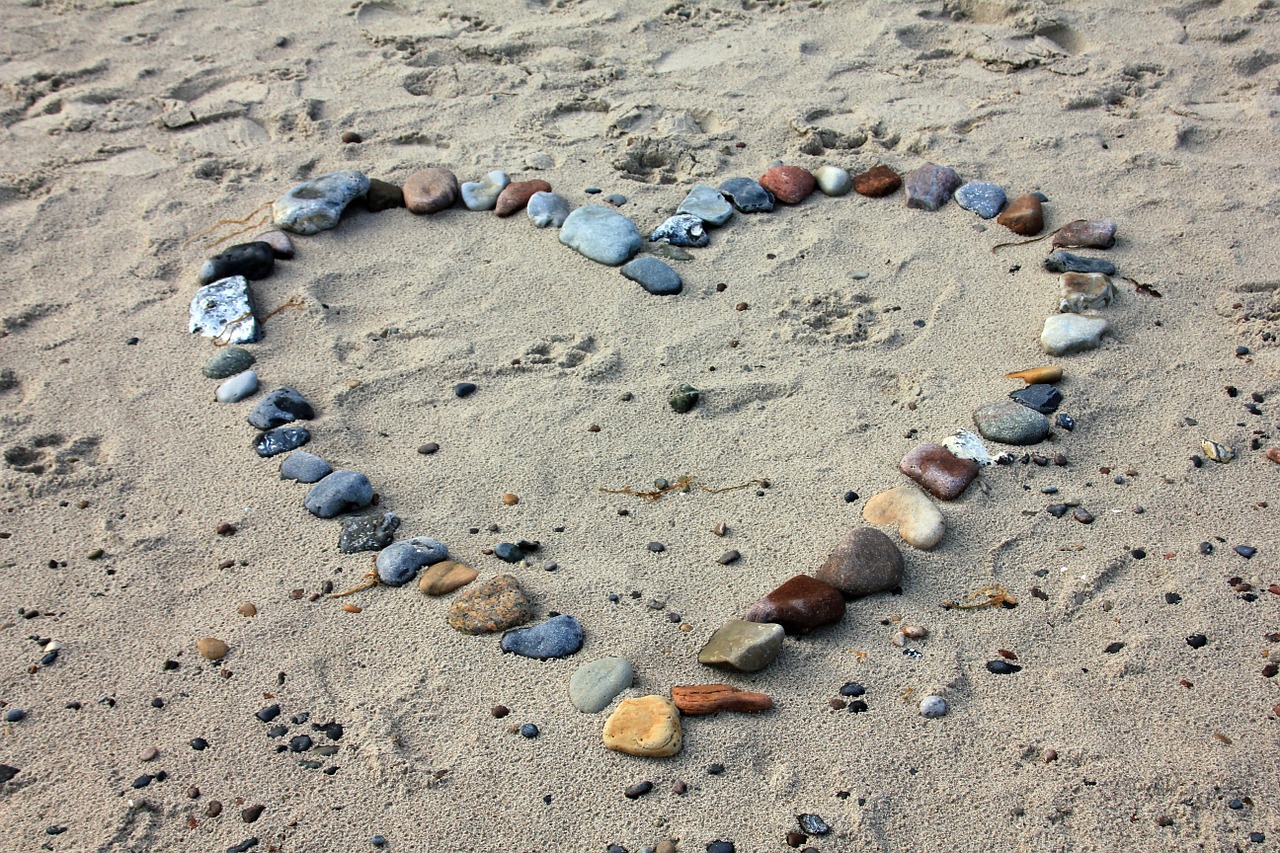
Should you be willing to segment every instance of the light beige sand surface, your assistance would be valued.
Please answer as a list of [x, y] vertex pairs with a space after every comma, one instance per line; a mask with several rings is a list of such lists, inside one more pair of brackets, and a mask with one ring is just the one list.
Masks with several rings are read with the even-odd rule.
[[[636, 851], [671, 837], [687, 852], [724, 838], [746, 853], [781, 850], [799, 812], [822, 814], [834, 831], [809, 842], [817, 850], [1274, 850], [1280, 841], [1280, 679], [1261, 676], [1280, 626], [1276, 466], [1264, 457], [1277, 425], [1279, 13], [1270, 2], [656, 2], [139, 3], [9, 2], [0, 29], [0, 438], [0, 704], [29, 712], [0, 736], [0, 762], [21, 771], [0, 789], [0, 848], [69, 851], [222, 850], [257, 836], [260, 851], [364, 850], [378, 833], [397, 851]], [[932, 214], [854, 195], [734, 219], [679, 269], [686, 291], [663, 300], [559, 245], [554, 231], [457, 208], [430, 217], [357, 211], [254, 287], [260, 307], [304, 301], [269, 320], [255, 352], [265, 388], [295, 385], [319, 408], [311, 450], [368, 475], [404, 534], [436, 537], [486, 578], [509, 568], [480, 550], [521, 538], [543, 543], [532, 565], [515, 569], [539, 608], [580, 618], [588, 639], [576, 657], [543, 663], [501, 654], [496, 637], [463, 637], [445, 624], [447, 605], [407, 587], [356, 594], [357, 615], [312, 594], [358, 580], [370, 560], [336, 551], [340, 523], [310, 517], [300, 487], [250, 450], [249, 403], [218, 406], [200, 368], [214, 349], [185, 330], [208, 227], [249, 213], [301, 180], [341, 168], [396, 182], [431, 164], [471, 181], [493, 168], [546, 180], [578, 206], [588, 186], [628, 196], [623, 211], [648, 233], [696, 183], [759, 175], [774, 162], [908, 171], [930, 160], [1019, 193], [1043, 191], [1050, 229], [1077, 218], [1115, 218], [1121, 230], [1109, 258], [1162, 299], [1123, 283], [1102, 348], [1063, 359], [1065, 408], [1080, 425], [1047, 445], [1071, 465], [993, 467], [944, 511], [949, 532], [932, 553], [907, 547], [904, 592], [855, 601], [841, 625], [788, 641], [779, 660], [758, 676], [724, 676], [695, 662], [710, 632], [794, 573], [812, 571], [860, 518], [865, 498], [903, 482], [896, 463], [914, 445], [970, 426], [972, 410], [1017, 388], [1003, 373], [1047, 362], [1036, 337], [1057, 304], [1056, 278], [1039, 268], [1047, 243], [990, 251], [1010, 233], [952, 205]], [[774, 696], [773, 712], [687, 720], [681, 755], [652, 761], [604, 750], [601, 715], [574, 711], [565, 686], [578, 664], [610, 654], [635, 663], [633, 697], [720, 679]], [[306, 770], [252, 714], [268, 704], [346, 727], [337, 754]], [[767, 477], [770, 489], [669, 495], [654, 503], [599, 491], [689, 474], [713, 488]], [[939, 603], [998, 582], [1021, 600], [1016, 610], [946, 611]], [[890, 643], [896, 618], [929, 627], [916, 661]], [[849, 679], [866, 684], [867, 714], [833, 711], [827, 703]], [[1078, 499], [1097, 519], [1089, 527], [1043, 511], [1060, 498]], [[1236, 461], [1193, 467], [1203, 437], [1235, 447]], [[673, 414], [666, 397], [686, 381], [705, 393], [693, 413]], [[232, 646], [221, 667], [200, 660], [193, 643], [211, 634]], [[950, 715], [926, 721], [915, 705], [929, 691], [948, 698]], [[987, 673], [998, 648], [1017, 653], [1020, 674]], [[35, 638], [63, 643], [57, 663], [30, 671], [43, 653]], [[655, 790], [634, 802], [622, 790], [648, 778]], [[506, 731], [511, 722], [539, 725], [536, 741]], [[163, 770], [168, 779], [134, 791], [133, 779]], [[1227, 584], [1236, 575], [1255, 588], [1252, 602]], [[451, 386], [467, 379], [481, 390], [458, 400]], [[251, 826], [239, 810], [266, 806]]]

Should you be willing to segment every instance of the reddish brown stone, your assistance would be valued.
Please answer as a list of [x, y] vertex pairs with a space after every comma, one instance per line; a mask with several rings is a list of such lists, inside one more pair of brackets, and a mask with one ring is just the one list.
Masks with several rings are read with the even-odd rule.
[[879, 165], [853, 178], [853, 186], [855, 191], [862, 195], [870, 197], [882, 197], [894, 193], [901, 185], [901, 177], [889, 167], [883, 165]]
[[538, 192], [552, 192], [552, 187], [547, 181], [533, 180], [513, 182], [509, 184], [502, 190], [497, 199], [495, 209], [496, 215], [500, 217], [510, 216], [525, 208], [532, 195]]
[[414, 214], [425, 214], [437, 212], [451, 206], [458, 198], [459, 186], [455, 175], [448, 170], [439, 168], [428, 168], [416, 172], [405, 181], [402, 189], [405, 205]]
[[773, 707], [772, 699], [767, 694], [745, 691], [727, 684], [673, 686], [671, 690], [674, 703], [681, 712], [688, 715], [702, 715], [727, 711], [758, 712], [768, 710]]
[[900, 462], [900, 471], [918, 483], [940, 500], [952, 500], [959, 496], [977, 475], [979, 467], [975, 460], [959, 458], [939, 444], [925, 443], [913, 449]]
[[796, 575], [752, 605], [742, 618], [747, 621], [779, 624], [789, 634], [804, 634], [816, 628], [839, 622], [845, 613], [845, 601], [839, 590], [827, 583], [807, 575]]
[[904, 574], [904, 560], [898, 548], [885, 534], [873, 528], [861, 527], [854, 530], [841, 541], [815, 573], [816, 578], [835, 587], [847, 598], [855, 598], [895, 589], [901, 585]]
[[1039, 198], [1033, 195], [1023, 195], [1011, 202], [997, 218], [997, 222], [1015, 233], [1024, 236], [1033, 236], [1039, 233], [1043, 229], [1044, 223], [1042, 203]]
[[810, 172], [798, 166], [777, 166], [768, 170], [759, 180], [760, 185], [773, 194], [777, 200], [786, 204], [797, 204], [812, 194], [816, 186], [816, 180]]
[[1052, 243], [1054, 248], [1086, 248], [1109, 249], [1114, 245], [1117, 225], [1113, 220], [1075, 220], [1062, 227], [1054, 236]]

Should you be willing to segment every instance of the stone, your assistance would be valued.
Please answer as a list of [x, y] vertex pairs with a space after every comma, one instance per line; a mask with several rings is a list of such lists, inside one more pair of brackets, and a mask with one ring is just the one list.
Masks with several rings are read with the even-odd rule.
[[1100, 345], [1102, 335], [1109, 331], [1109, 323], [1104, 319], [1076, 314], [1059, 314], [1047, 317], [1040, 338], [1041, 347], [1047, 354], [1058, 356], [1095, 349]]
[[253, 240], [268, 243], [276, 259], [290, 259], [294, 257], [295, 249], [292, 241], [287, 234], [279, 230], [271, 230], [258, 235]]
[[900, 462], [899, 468], [902, 473], [919, 484], [935, 497], [944, 500], [952, 500], [960, 496], [977, 475], [979, 464], [971, 459], [958, 458], [942, 445], [931, 443], [924, 443], [911, 450]]
[[443, 543], [427, 537], [415, 537], [385, 547], [378, 555], [375, 566], [380, 582], [390, 586], [401, 586], [412, 580], [421, 568], [444, 561], [448, 555], [448, 549]]
[[351, 470], [335, 470], [317, 483], [311, 488], [304, 500], [304, 507], [319, 518], [331, 518], [343, 513], [359, 510], [369, 505], [373, 498], [373, 488], [365, 475]]
[[248, 417], [248, 422], [257, 429], [264, 430], [273, 429], [300, 419], [309, 420], [315, 417], [315, 411], [298, 390], [291, 387], [283, 387], [272, 392], [261, 400]]
[[946, 203], [962, 182], [953, 168], [927, 163], [909, 172], [905, 177], [908, 208], [930, 211], [936, 211]]
[[984, 219], [990, 219], [998, 215], [1003, 208], [1007, 200], [1005, 190], [998, 185], [990, 182], [974, 181], [960, 186], [955, 192], [954, 197], [958, 205], [964, 209], [975, 213]]
[[220, 639], [212, 637], [204, 637], [197, 641], [196, 648], [199, 654], [203, 657], [212, 661], [216, 661], [224, 659], [229, 653], [229, 647], [227, 643]]
[[405, 180], [402, 190], [406, 208], [411, 212], [417, 214], [431, 214], [447, 209], [455, 203], [459, 194], [458, 182], [454, 173], [446, 169], [433, 167], [420, 170], [411, 175]]
[[381, 550], [391, 545], [394, 540], [394, 535], [401, 525], [401, 519], [391, 511], [380, 514], [349, 519], [345, 524], [339, 538], [339, 551], [347, 554]]
[[1023, 195], [1013, 200], [997, 219], [998, 224], [1002, 225], [1015, 233], [1024, 236], [1033, 236], [1041, 232], [1044, 225], [1043, 208], [1040, 199], [1034, 195]]
[[829, 197], [838, 197], [846, 195], [850, 192], [853, 186], [852, 178], [845, 169], [829, 164], [825, 164], [814, 171], [813, 175], [819, 190]]
[[643, 240], [634, 223], [626, 217], [610, 208], [598, 205], [589, 205], [573, 210], [566, 219], [560, 230], [559, 241], [595, 262], [617, 267], [629, 260], [642, 246]]
[[669, 399], [670, 406], [676, 413], [687, 413], [700, 401], [700, 392], [692, 386], [687, 384], [682, 384], [675, 389]]
[[787, 634], [806, 634], [817, 628], [838, 623], [843, 617], [845, 610], [845, 600], [840, 591], [830, 584], [811, 576], [800, 574], [794, 576], [761, 598], [747, 610], [743, 617], [746, 621], [781, 624]]
[[608, 749], [642, 757], [668, 757], [677, 754], [682, 746], [682, 732], [678, 709], [671, 701], [661, 696], [651, 695], [623, 700], [606, 721], [603, 730], [603, 743]]
[[1063, 395], [1054, 385], [1043, 383], [1035, 383], [1009, 393], [1010, 398], [1022, 405], [1045, 415], [1051, 414], [1057, 410], [1063, 401]]
[[351, 202], [365, 195], [369, 187], [369, 178], [360, 172], [348, 170], [329, 173], [295, 186], [273, 203], [273, 221], [276, 227], [292, 233], [310, 235], [334, 227], [339, 223], [342, 213]]
[[584, 633], [580, 623], [572, 616], [562, 614], [553, 617], [540, 624], [507, 632], [499, 642], [503, 652], [541, 660], [564, 658], [580, 650], [584, 641]]
[[900, 175], [886, 165], [877, 165], [871, 169], [858, 175], [853, 178], [853, 189], [859, 194], [869, 197], [884, 197], [897, 191], [903, 182]]
[[259, 280], [267, 277], [272, 273], [276, 255], [271, 245], [263, 241], [255, 241], [232, 246], [205, 261], [198, 274], [198, 284], [205, 285], [233, 276], [242, 276], [249, 280]]
[[253, 312], [247, 280], [241, 276], [232, 276], [202, 287], [196, 293], [191, 302], [189, 330], [224, 344], [242, 344], [258, 341], [260, 332], [259, 325]]
[[810, 835], [816, 835], [820, 836], [825, 835], [831, 832], [831, 828], [822, 817], [816, 814], [808, 813], [796, 815], [797, 822], [802, 831]]
[[406, 205], [403, 188], [396, 184], [376, 179], [370, 179], [369, 186], [364, 197], [364, 206], [368, 212], [379, 212], [391, 209], [402, 208]]
[[1063, 251], [1054, 251], [1043, 260], [1044, 269], [1053, 273], [1077, 272], [1082, 273], [1098, 273], [1110, 276], [1115, 274], [1118, 268], [1111, 262], [1103, 259], [1087, 258]]
[[221, 349], [208, 360], [202, 370], [204, 376], [211, 379], [224, 379], [246, 371], [254, 364], [256, 360], [252, 353], [240, 347], [230, 346]]
[[1060, 312], [1079, 314], [1089, 310], [1107, 307], [1115, 297], [1116, 290], [1109, 276], [1099, 273], [1072, 273], [1064, 273], [1059, 280], [1061, 293]]
[[682, 291], [682, 280], [677, 272], [661, 260], [651, 257], [639, 257], [622, 266], [620, 271], [624, 277], [639, 284], [647, 292], [654, 295], [676, 295]]
[[474, 211], [493, 210], [503, 189], [510, 184], [510, 179], [506, 172], [495, 170], [489, 172], [478, 181], [462, 183], [460, 189], [462, 200], [467, 209]]
[[1005, 378], [1016, 379], [1021, 379], [1028, 384], [1045, 383], [1053, 383], [1059, 381], [1063, 375], [1063, 369], [1058, 366], [1045, 366], [1005, 374]]
[[1053, 248], [1085, 248], [1108, 249], [1114, 245], [1117, 223], [1111, 220], [1075, 220], [1062, 227], [1054, 236], [1052, 242]]
[[1050, 422], [1045, 416], [1016, 402], [1005, 400], [984, 405], [975, 410], [973, 420], [980, 434], [986, 439], [1006, 444], [1021, 446], [1035, 444], [1043, 440], [1049, 434]]
[[989, 466], [997, 463], [997, 457], [993, 456], [983, 443], [979, 436], [969, 431], [962, 429], [942, 440], [941, 444], [957, 458], [972, 460], [980, 466]]
[[736, 210], [743, 213], [769, 212], [773, 210], [774, 202], [774, 196], [756, 181], [743, 177], [735, 177], [722, 182], [719, 188], [720, 193], [727, 198]]
[[526, 208], [527, 203], [532, 195], [539, 192], [552, 193], [552, 186], [544, 180], [536, 179], [509, 183], [500, 193], [496, 201], [495, 208], [496, 215], [500, 217], [508, 217]]
[[744, 672], [755, 672], [766, 668], [777, 656], [781, 649], [785, 632], [783, 626], [773, 623], [762, 623], [743, 620], [730, 620], [715, 632], [699, 652], [698, 662], [705, 665]]
[[280, 467], [280, 478], [306, 484], [313, 484], [322, 479], [333, 471], [332, 467], [324, 458], [305, 451], [295, 451], [283, 460]]
[[0, 764], [0, 784], [3, 784], [13, 779], [20, 771], [20, 769], [9, 765]]
[[242, 373], [232, 376], [219, 385], [215, 392], [215, 400], [220, 403], [235, 403], [255, 393], [259, 387], [259, 379], [256, 371], [247, 370]]
[[431, 566], [424, 572], [419, 580], [419, 590], [425, 594], [432, 596], [442, 596], [454, 591], [471, 582], [478, 576], [478, 572], [469, 566], [449, 560], [444, 560]]
[[781, 202], [790, 205], [798, 204], [811, 195], [816, 188], [816, 178], [807, 170], [798, 166], [781, 165], [772, 167], [763, 174], [757, 183]]
[[873, 528], [863, 527], [854, 530], [845, 537], [827, 557], [814, 576], [836, 588], [847, 598], [851, 599], [893, 590], [901, 586], [904, 574], [904, 561], [900, 551], [888, 536]]
[[927, 718], [938, 718], [946, 715], [949, 709], [946, 701], [941, 696], [930, 694], [922, 698], [919, 704], [920, 713]]
[[308, 429], [287, 427], [269, 430], [259, 434], [253, 441], [253, 445], [258, 455], [267, 458], [294, 450], [308, 443], [311, 437]]
[[524, 559], [525, 555], [522, 549], [517, 544], [506, 542], [500, 542], [494, 548], [494, 555], [505, 562], [512, 563], [518, 563]]
[[863, 509], [863, 518], [871, 524], [881, 525], [894, 524], [904, 541], [921, 550], [932, 550], [941, 540], [945, 532], [945, 524], [942, 514], [925, 493], [913, 484], [905, 484], [876, 495], [867, 501]]
[[735, 711], [752, 713], [765, 711], [773, 708], [773, 701], [768, 694], [746, 691], [727, 684], [705, 684], [703, 685], [679, 685], [671, 688], [673, 702], [682, 713], [688, 715], [704, 715], [718, 713], [724, 711]]
[[531, 620], [533, 613], [532, 605], [515, 577], [503, 574], [462, 592], [456, 597], [448, 613], [448, 624], [461, 633], [472, 635], [498, 632], [512, 628]]
[[669, 218], [654, 230], [649, 238], [651, 242], [664, 242], [674, 246], [685, 247], [705, 247], [711, 242], [702, 219], [692, 214], [681, 213]]
[[533, 225], [540, 228], [553, 227], [557, 228], [561, 227], [571, 211], [571, 206], [568, 200], [559, 194], [552, 192], [539, 191], [530, 196], [526, 206], [527, 216]]
[[710, 186], [703, 184], [698, 184], [693, 187], [677, 208], [677, 214], [687, 214], [696, 216], [709, 226], [717, 227], [723, 225], [733, 215], [733, 207], [721, 192]]
[[620, 657], [606, 657], [580, 666], [570, 678], [568, 691], [570, 702], [582, 713], [596, 713], [604, 709], [622, 691], [632, 686], [634, 675], [633, 667], [627, 659]]

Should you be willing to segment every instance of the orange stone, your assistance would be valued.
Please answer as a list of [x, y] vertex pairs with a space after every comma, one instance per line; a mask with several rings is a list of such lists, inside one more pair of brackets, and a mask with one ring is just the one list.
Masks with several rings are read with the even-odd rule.
[[894, 193], [901, 185], [901, 177], [889, 167], [882, 165], [877, 166], [853, 178], [853, 186], [855, 191], [862, 195], [870, 197], [882, 197]]
[[1037, 234], [1043, 229], [1044, 223], [1042, 204], [1038, 197], [1031, 195], [1023, 195], [1011, 202], [997, 218], [997, 222], [1015, 233], [1024, 236], [1033, 236]]
[[768, 170], [759, 180], [760, 185], [773, 194], [777, 200], [786, 204], [797, 204], [812, 194], [816, 186], [816, 178], [807, 170], [797, 166], [777, 166]]
[[1028, 384], [1055, 383], [1063, 377], [1063, 368], [1056, 366], [1044, 366], [1005, 374], [1005, 378], [1016, 379], [1021, 379]]

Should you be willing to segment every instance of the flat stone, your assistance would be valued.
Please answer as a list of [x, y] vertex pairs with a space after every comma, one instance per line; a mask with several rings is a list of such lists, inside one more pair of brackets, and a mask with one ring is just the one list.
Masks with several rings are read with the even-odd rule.
[[533, 225], [540, 228], [553, 227], [558, 228], [562, 226], [572, 209], [568, 200], [557, 193], [541, 191], [533, 194], [529, 199], [526, 206], [527, 215]]
[[326, 174], [295, 186], [273, 203], [273, 221], [276, 227], [294, 233], [308, 235], [334, 227], [339, 223], [342, 213], [351, 202], [365, 195], [369, 187], [369, 178], [360, 172], [348, 170]]
[[997, 219], [998, 224], [1002, 225], [1015, 233], [1024, 236], [1033, 236], [1039, 233], [1043, 228], [1044, 223], [1042, 202], [1036, 195], [1023, 195], [1013, 200]]
[[945, 523], [942, 515], [927, 494], [912, 484], [905, 484], [876, 495], [867, 501], [863, 509], [863, 518], [871, 524], [884, 525], [891, 524], [896, 525], [900, 536], [909, 544], [921, 550], [930, 550], [938, 544], [945, 533]]
[[204, 376], [211, 379], [224, 379], [246, 371], [254, 364], [256, 360], [252, 353], [240, 347], [230, 346], [218, 350], [206, 363], [202, 370]]
[[958, 205], [964, 209], [975, 213], [984, 219], [990, 219], [998, 215], [1005, 205], [1007, 198], [1004, 189], [998, 185], [990, 182], [974, 181], [960, 186], [955, 192], [954, 197]]
[[9, 765], [0, 764], [0, 785], [13, 779], [20, 771], [20, 769]]
[[688, 715], [704, 715], [718, 713], [724, 711], [735, 711], [752, 713], [765, 711], [773, 708], [773, 701], [768, 694], [746, 691], [727, 684], [705, 684], [703, 685], [678, 685], [671, 688], [673, 702], [682, 713]]
[[259, 434], [253, 441], [253, 445], [258, 455], [267, 458], [294, 450], [308, 443], [311, 437], [309, 431], [304, 428], [285, 427], [266, 431]]
[[710, 238], [702, 219], [692, 214], [677, 214], [669, 218], [655, 229], [650, 236], [650, 242], [664, 242], [673, 246], [688, 247], [704, 247], [709, 244]]
[[280, 468], [280, 478], [306, 484], [316, 483], [332, 472], [333, 468], [326, 460], [319, 456], [308, 452], [299, 450], [292, 453], [282, 461]]
[[343, 513], [359, 510], [369, 505], [373, 498], [373, 488], [365, 475], [351, 470], [336, 470], [312, 486], [304, 500], [304, 505], [308, 511], [320, 518], [331, 518]]
[[290, 387], [283, 387], [272, 392], [261, 400], [248, 417], [248, 422], [257, 429], [264, 430], [276, 428], [297, 420], [309, 420], [315, 417], [315, 411], [297, 389]]
[[1055, 386], [1045, 383], [1035, 383], [1009, 393], [1010, 398], [1020, 404], [1045, 415], [1051, 414], [1057, 410], [1063, 401], [1063, 395]]
[[215, 400], [220, 403], [233, 403], [242, 400], [255, 393], [259, 387], [259, 379], [256, 371], [248, 370], [224, 380], [215, 391]]
[[560, 230], [559, 241], [595, 262], [617, 267], [629, 260], [643, 246], [643, 240], [633, 221], [614, 210], [600, 205], [588, 205], [574, 210], [566, 219]]
[[840, 591], [830, 584], [807, 575], [800, 574], [794, 576], [761, 598], [747, 610], [743, 617], [746, 621], [781, 624], [787, 634], [806, 634], [817, 628], [837, 623], [842, 619], [845, 611], [845, 600]]
[[861, 527], [852, 531], [839, 543], [815, 573], [815, 577], [838, 589], [844, 596], [851, 599], [893, 590], [901, 586], [904, 574], [904, 561], [900, 551], [890, 538], [878, 530], [868, 527]]
[[758, 181], [759, 185], [774, 196], [780, 202], [791, 205], [800, 203], [814, 192], [817, 184], [814, 175], [802, 167], [785, 165], [773, 167], [766, 171]]
[[1019, 446], [1035, 444], [1043, 440], [1049, 434], [1050, 422], [1044, 415], [1011, 400], [1005, 400], [981, 406], [974, 411], [973, 420], [980, 434], [988, 440]]
[[552, 193], [552, 186], [546, 181], [537, 179], [509, 183], [500, 193], [495, 204], [495, 212], [497, 216], [502, 217], [510, 216], [526, 208], [528, 201], [536, 193], [541, 192]]
[[1043, 264], [1045, 270], [1055, 273], [1075, 272], [1084, 273], [1098, 273], [1110, 276], [1115, 274], [1118, 268], [1111, 262], [1103, 259], [1087, 258], [1064, 251], [1055, 251], [1046, 257]]
[[606, 657], [580, 666], [570, 678], [568, 692], [570, 702], [582, 713], [596, 713], [608, 706], [619, 693], [632, 686], [634, 675], [633, 667], [627, 659], [620, 657]]
[[1079, 314], [1089, 310], [1107, 307], [1115, 297], [1116, 290], [1110, 276], [1099, 273], [1072, 273], [1064, 273], [1059, 280], [1061, 297], [1060, 312]]
[[951, 451], [939, 444], [926, 443], [918, 446], [908, 453], [900, 462], [900, 471], [923, 487], [933, 496], [942, 500], [952, 500], [958, 497], [977, 475], [979, 467], [975, 460], [957, 458]]
[[846, 195], [852, 190], [853, 184], [852, 178], [845, 169], [829, 164], [825, 164], [813, 172], [818, 189], [826, 195], [832, 197], [837, 197]]
[[1109, 323], [1104, 319], [1075, 314], [1058, 314], [1046, 318], [1040, 341], [1043, 350], [1048, 354], [1058, 356], [1095, 349], [1100, 345], [1102, 335], [1109, 331]]
[[927, 163], [908, 173], [905, 178], [908, 208], [930, 211], [937, 211], [951, 198], [953, 193], [963, 183], [953, 168]]
[[762, 623], [744, 620], [730, 620], [715, 632], [699, 652], [698, 662], [705, 665], [744, 672], [755, 672], [766, 668], [777, 656], [781, 649], [785, 632], [783, 627], [775, 623]]
[[447, 546], [436, 540], [425, 537], [415, 537], [386, 546], [378, 555], [375, 564], [379, 579], [382, 583], [392, 586], [401, 586], [411, 581], [422, 567], [445, 561], [448, 555]]
[[580, 650], [584, 641], [584, 632], [579, 622], [572, 616], [561, 614], [537, 625], [507, 632], [500, 641], [501, 651], [521, 656], [543, 660], [564, 658]]
[[1053, 248], [1085, 248], [1108, 249], [1114, 245], [1117, 223], [1111, 220], [1076, 220], [1067, 224], [1054, 235], [1052, 242]]
[[516, 578], [510, 575], [501, 575], [461, 592], [454, 600], [448, 614], [448, 624], [461, 633], [474, 635], [504, 631], [529, 621], [533, 614], [532, 604], [525, 594]]
[[189, 330], [224, 344], [236, 344], [251, 343], [258, 340], [260, 333], [258, 321], [254, 317], [247, 280], [241, 276], [232, 276], [202, 287], [196, 293], [191, 302]]
[[756, 181], [743, 177], [735, 177], [722, 182], [719, 188], [720, 193], [731, 202], [735, 209], [743, 213], [771, 212], [775, 203], [773, 195]]
[[895, 193], [902, 183], [901, 176], [886, 165], [878, 165], [853, 178], [853, 189], [859, 194], [869, 197], [883, 197]]
[[256, 241], [234, 245], [206, 260], [202, 266], [198, 275], [198, 284], [204, 285], [233, 276], [242, 276], [249, 280], [258, 280], [268, 277], [273, 271], [276, 255], [271, 245], [263, 241]]
[[503, 189], [510, 184], [510, 179], [505, 171], [495, 170], [488, 173], [478, 181], [462, 183], [460, 190], [463, 203], [469, 210], [476, 211], [493, 210]]
[[698, 184], [693, 187], [677, 208], [677, 214], [687, 214], [699, 217], [707, 225], [715, 227], [723, 225], [733, 215], [733, 207], [721, 192], [710, 186], [703, 184]]
[[661, 696], [652, 695], [641, 697], [624, 699], [606, 721], [603, 730], [603, 743], [607, 749], [645, 757], [668, 757], [677, 754], [682, 746], [682, 732], [678, 709], [671, 701]]
[[620, 271], [624, 277], [639, 284], [647, 292], [654, 295], [676, 295], [682, 291], [682, 280], [677, 272], [661, 260], [651, 257], [639, 257], [622, 266]]
[[380, 514], [349, 519], [345, 524], [339, 538], [339, 551], [347, 554], [381, 550], [391, 545], [394, 540], [394, 535], [401, 525], [401, 519], [391, 511]]
[[449, 560], [445, 560], [431, 566], [424, 572], [419, 580], [419, 590], [425, 594], [432, 596], [441, 596], [452, 592], [473, 581], [479, 575], [476, 570], [466, 565]]
[[370, 179], [369, 186], [364, 197], [364, 207], [370, 212], [376, 212], [405, 207], [405, 199], [402, 187], [393, 183], [377, 179]]
[[431, 214], [447, 209], [455, 203], [459, 194], [458, 182], [454, 173], [446, 169], [433, 167], [420, 170], [412, 174], [405, 180], [402, 191], [406, 208], [416, 214]]

